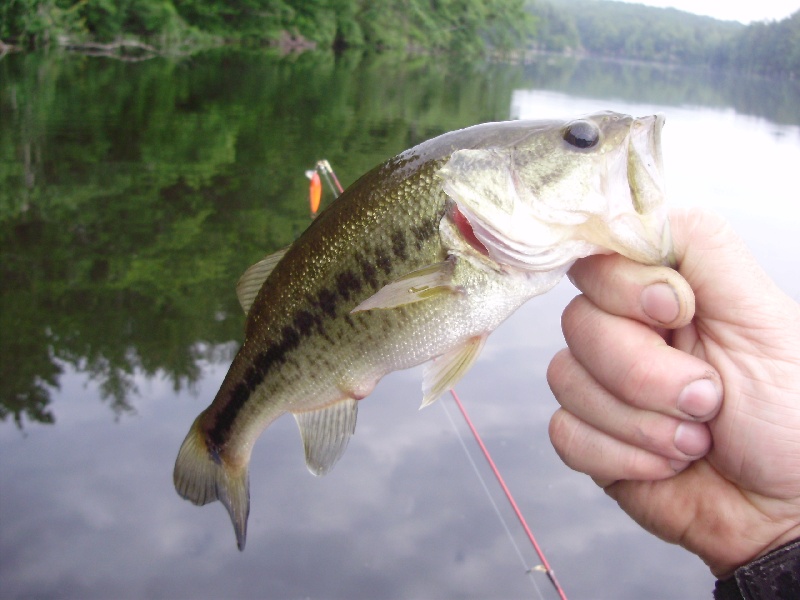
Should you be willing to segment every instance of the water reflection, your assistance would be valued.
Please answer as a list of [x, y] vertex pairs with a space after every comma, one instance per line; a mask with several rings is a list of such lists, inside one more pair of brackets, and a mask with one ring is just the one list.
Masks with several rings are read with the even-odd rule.
[[221, 53], [179, 65], [164, 61], [123, 64], [76, 57], [13, 56], [3, 61], [3, 123], [0, 138], [7, 184], [0, 191], [3, 256], [3, 320], [22, 335], [3, 336], [2, 355], [10, 377], [2, 377], [2, 410], [16, 419], [48, 420], [48, 390], [59, 382], [57, 361], [69, 363], [103, 381], [104, 393], [116, 411], [126, 410], [135, 367], [150, 375], [164, 369], [177, 389], [197, 380], [198, 340], [212, 345], [240, 337], [241, 315], [230, 289], [243, 269], [266, 253], [288, 244], [306, 225], [304, 170], [324, 156], [332, 160], [343, 180], [350, 181], [390, 155], [442, 131], [505, 116], [513, 82], [502, 69], [460, 79], [444, 66], [406, 64], [390, 79], [381, 58], [367, 62], [310, 53], [293, 61]]
[[[305, 170], [325, 156], [345, 184], [388, 156], [446, 130], [508, 117], [575, 114], [608, 108], [637, 113], [666, 111], [665, 154], [670, 193], [675, 203], [711, 205], [733, 220], [779, 284], [800, 299], [796, 273], [798, 210], [792, 196], [794, 168], [800, 161], [798, 83], [736, 80], [686, 70], [578, 61], [554, 61], [522, 66], [440, 64], [433, 60], [308, 54], [284, 59], [259, 54], [214, 53], [182, 62], [154, 60], [130, 65], [73, 56], [11, 55], [0, 61], [0, 282], [0, 418], [0, 580], [8, 597], [525, 597], [536, 594], [466, 461], [445, 415], [437, 406], [418, 414], [420, 372], [392, 374], [361, 409], [358, 430], [344, 459], [327, 478], [308, 477], [292, 419], [276, 422], [256, 447], [248, 551], [239, 556], [222, 506], [200, 510], [176, 498], [170, 477], [174, 455], [192, 418], [213, 397], [240, 339], [244, 321], [232, 288], [240, 273], [261, 256], [290, 242], [307, 225]], [[557, 316], [573, 290], [566, 284], [528, 305], [494, 335], [461, 393], [571, 598], [707, 597], [711, 579], [699, 561], [638, 531], [592, 484], [563, 467], [547, 442], [546, 425], [555, 405], [543, 378], [548, 359], [562, 343]], [[536, 563], [518, 531], [511, 527], [529, 565]], [[545, 577], [536, 580], [546, 598], [550, 594]]]

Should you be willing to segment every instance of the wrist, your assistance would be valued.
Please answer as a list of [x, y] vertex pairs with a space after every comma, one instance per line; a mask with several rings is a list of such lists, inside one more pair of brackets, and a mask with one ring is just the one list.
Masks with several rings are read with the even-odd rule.
[[800, 541], [800, 521], [783, 534], [779, 536], [764, 548], [753, 560], [757, 560], [763, 557], [777, 549], [797, 541]]
[[749, 563], [738, 568], [732, 577], [715, 582], [714, 600], [755, 600], [763, 598], [800, 598], [800, 539], [796, 539], [774, 549]]
[[725, 564], [708, 564], [714, 576], [721, 580], [729, 579], [734, 576], [738, 569], [758, 561], [778, 549], [784, 547], [800, 540], [800, 522], [798, 522], [773, 539], [768, 543], [753, 551], [751, 555], [739, 560]]

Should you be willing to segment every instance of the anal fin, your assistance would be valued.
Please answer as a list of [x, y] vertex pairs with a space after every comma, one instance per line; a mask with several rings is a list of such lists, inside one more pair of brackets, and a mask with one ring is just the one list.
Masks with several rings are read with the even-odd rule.
[[350, 398], [346, 398], [324, 408], [310, 411], [293, 413], [299, 427], [304, 446], [307, 466], [311, 473], [318, 476], [324, 475], [329, 472], [345, 451], [350, 438], [355, 430], [357, 414], [357, 400]]
[[474, 363], [481, 351], [489, 334], [473, 336], [461, 345], [438, 357], [426, 363], [423, 372], [423, 400], [420, 408], [425, 408], [434, 402], [444, 393], [453, 388], [458, 381], [462, 378]]

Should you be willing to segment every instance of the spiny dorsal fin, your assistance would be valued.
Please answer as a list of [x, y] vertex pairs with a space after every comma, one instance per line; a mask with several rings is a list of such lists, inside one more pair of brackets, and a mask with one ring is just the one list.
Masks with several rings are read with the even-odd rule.
[[315, 475], [320, 476], [328, 473], [345, 451], [350, 437], [355, 431], [357, 412], [357, 401], [351, 398], [347, 398], [321, 409], [310, 411], [293, 413], [299, 427], [304, 446], [307, 466], [310, 472]]
[[428, 362], [423, 369], [423, 399], [420, 409], [427, 407], [434, 402], [444, 393], [453, 387], [466, 373], [474, 363], [481, 351], [487, 338], [488, 334], [471, 337], [461, 345], [438, 357]]
[[290, 248], [287, 247], [267, 256], [247, 269], [240, 278], [237, 283], [236, 290], [237, 296], [245, 314], [249, 313], [250, 308], [263, 284], [276, 266]]
[[352, 313], [374, 309], [389, 309], [431, 298], [440, 294], [461, 293], [461, 288], [453, 284], [452, 280], [455, 267], [455, 258], [453, 257], [447, 260], [429, 265], [420, 269], [413, 271], [386, 285], [373, 295], [354, 308]]

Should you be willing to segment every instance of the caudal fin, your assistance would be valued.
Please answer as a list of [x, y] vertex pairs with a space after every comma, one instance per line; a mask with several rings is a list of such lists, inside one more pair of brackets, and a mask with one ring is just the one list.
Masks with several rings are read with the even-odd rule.
[[204, 505], [216, 500], [221, 501], [229, 513], [235, 532], [238, 549], [243, 550], [245, 546], [247, 522], [249, 511], [249, 481], [247, 464], [240, 466], [231, 466], [221, 457], [210, 451], [200, 427], [201, 414], [194, 422], [179, 451], [174, 468], [173, 477], [175, 487], [179, 495], [197, 505]]

